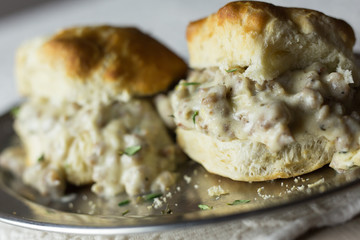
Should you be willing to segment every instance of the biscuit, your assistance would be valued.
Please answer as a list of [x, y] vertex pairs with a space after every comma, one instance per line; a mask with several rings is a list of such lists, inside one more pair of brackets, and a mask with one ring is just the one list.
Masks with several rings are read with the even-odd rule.
[[230, 69], [234, 67], [242, 67], [246, 69], [243, 75], [261, 83], [266, 80], [271, 80], [289, 70], [305, 68], [312, 62], [320, 62], [329, 66], [334, 70], [339, 69], [347, 69], [353, 71], [355, 76], [358, 77], [357, 70], [353, 63], [352, 48], [355, 42], [355, 36], [351, 27], [344, 21], [327, 16], [317, 11], [307, 9], [278, 7], [267, 3], [252, 1], [230, 2], [214, 14], [189, 24], [187, 30], [187, 37], [190, 60], [190, 67], [198, 69], [216, 66], [225, 69]]
[[94, 27], [76, 27], [63, 30], [49, 38], [40, 38], [27, 42], [20, 47], [17, 53], [16, 75], [17, 75], [19, 92], [24, 96], [50, 99], [55, 102], [67, 101], [82, 102], [97, 98], [105, 100], [121, 98], [126, 100], [134, 96], [149, 96], [168, 89], [170, 85], [185, 75], [187, 71], [187, 66], [182, 60], [163, 45], [151, 37], [134, 28], [126, 28], [107, 26], [96, 26]]
[[278, 7], [271, 4], [252, 1], [230, 2], [217, 12], [203, 19], [190, 23], [187, 29], [187, 38], [192, 72], [186, 80], [180, 82], [170, 97], [174, 114], [178, 143], [187, 155], [204, 166], [209, 171], [235, 180], [246, 181], [260, 181], [297, 176], [313, 171], [327, 164], [338, 170], [342, 170], [359, 165], [360, 114], [357, 104], [360, 94], [357, 88], [359, 84], [359, 76], [352, 51], [355, 40], [353, 29], [345, 22], [316, 11], [307, 9]]

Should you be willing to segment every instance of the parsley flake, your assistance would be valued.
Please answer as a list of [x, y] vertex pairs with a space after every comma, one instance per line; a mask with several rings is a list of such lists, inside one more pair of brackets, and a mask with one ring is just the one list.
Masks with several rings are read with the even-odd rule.
[[148, 201], [149, 201], [162, 196], [164, 194], [158, 193], [153, 193], [151, 194], [150, 194], [143, 196], [144, 199]]
[[11, 109], [11, 114], [13, 118], [16, 118], [18, 115], [20, 108], [19, 106], [15, 107]]
[[130, 203], [130, 200], [126, 200], [122, 201], [119, 203], [118, 202], [118, 206], [124, 206]]
[[193, 123], [195, 124], [195, 119], [197, 115], [198, 117], [199, 111], [194, 111], [194, 112], [192, 116]]
[[122, 212], [122, 216], [124, 216], [131, 211], [128, 210], [124, 210], [126, 211]]
[[202, 83], [196, 82], [185, 82], [181, 84], [184, 86], [188, 86], [195, 85], [199, 85]]
[[230, 69], [226, 70], [227, 73], [231, 73], [236, 71], [239, 69], [237, 68], [232, 68], [234, 69]]
[[205, 204], [199, 204], [198, 207], [202, 210], [210, 210], [214, 208], [211, 206], [209, 206]]
[[141, 150], [141, 146], [140, 145], [137, 145], [133, 146], [125, 148], [125, 150], [120, 152], [120, 154], [125, 154], [129, 156], [133, 156], [134, 155], [139, 151]]
[[172, 114], [170, 115], [167, 116], [173, 118], [174, 118], [176, 117]]
[[45, 159], [44, 154], [43, 154], [36, 160], [40, 163], [43, 162]]
[[235, 201], [231, 203], [227, 203], [227, 205], [232, 205], [230, 206], [236, 205], [249, 203], [251, 201], [249, 200], [233, 200]]

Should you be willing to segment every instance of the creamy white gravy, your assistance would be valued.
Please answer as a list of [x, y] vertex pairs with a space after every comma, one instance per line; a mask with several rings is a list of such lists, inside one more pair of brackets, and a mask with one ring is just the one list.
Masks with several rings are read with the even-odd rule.
[[[132, 100], [126, 103], [116, 102], [109, 104], [94, 101], [85, 105], [79, 105], [75, 103], [67, 103], [57, 107], [45, 100], [30, 100], [22, 105], [14, 125], [24, 145], [26, 152], [26, 166], [23, 176], [24, 181], [38, 189], [44, 194], [52, 194], [55, 188], [63, 192], [64, 181], [68, 181], [78, 185], [93, 183], [92, 189], [96, 194], [104, 196], [113, 196], [124, 191], [131, 195], [145, 193], [151, 191], [163, 191], [174, 183], [176, 178], [176, 167], [183, 159], [178, 147], [174, 144], [160, 118], [147, 100]], [[128, 147], [141, 146], [140, 150], [133, 155], [128, 155], [123, 153]]]
[[273, 80], [260, 84], [243, 76], [240, 69], [224, 71], [214, 68], [203, 70], [194, 70], [188, 80], [180, 82], [171, 96], [171, 101], [177, 126], [188, 129], [195, 129], [223, 141], [227, 141], [235, 139], [247, 139], [265, 144], [269, 149], [276, 152], [299, 138], [305, 133], [317, 136], [323, 136], [336, 145], [337, 152], [346, 152], [359, 147], [360, 127], [360, 118], [358, 112], [358, 97], [355, 90], [350, 82], [345, 81], [344, 72], [329, 72], [321, 63], [315, 63], [306, 69], [288, 72]]

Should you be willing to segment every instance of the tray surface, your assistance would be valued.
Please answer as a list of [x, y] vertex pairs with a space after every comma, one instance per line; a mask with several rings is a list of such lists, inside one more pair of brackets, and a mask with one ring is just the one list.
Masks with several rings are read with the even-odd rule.
[[[358, 168], [345, 173], [338, 173], [327, 166], [309, 174], [294, 178], [252, 183], [234, 181], [206, 172], [203, 167], [190, 161], [181, 168], [178, 183], [156, 200], [145, 200], [141, 197], [129, 197], [125, 194], [109, 199], [105, 199], [95, 196], [90, 190], [89, 185], [81, 188], [72, 187], [68, 190], [67, 195], [57, 200], [53, 200], [40, 196], [37, 192], [25, 185], [10, 173], [0, 169], [0, 221], [16, 225], [34, 229], [67, 233], [104, 234], [138, 233], [142, 232], [166, 230], [190, 225], [212, 223], [244, 218], [294, 206], [319, 197], [326, 197], [335, 192], [359, 184], [360, 175]], [[10, 113], [0, 117], [0, 151], [9, 145], [15, 137], [12, 127], [13, 120]], [[227, 193], [219, 196], [209, 196], [208, 189], [214, 186], [220, 186]], [[126, 199], [131, 202], [123, 206], [118, 205]], [[229, 205], [236, 200], [241, 200], [235, 205]], [[208, 210], [204, 210], [198, 205], [203, 205]]]

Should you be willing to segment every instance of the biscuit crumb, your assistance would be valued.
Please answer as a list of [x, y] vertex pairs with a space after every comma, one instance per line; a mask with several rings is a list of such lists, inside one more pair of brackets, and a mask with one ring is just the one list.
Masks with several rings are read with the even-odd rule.
[[188, 185], [191, 181], [191, 177], [190, 177], [186, 175], [184, 175], [184, 179]]
[[262, 192], [264, 189], [264, 187], [261, 187], [257, 189], [257, 191], [258, 195], [264, 199], [265, 200], [269, 198], [274, 197], [274, 195], [263, 194]]
[[162, 202], [159, 198], [155, 198], [153, 203], [153, 207], [156, 209], [160, 208], [160, 206], [161, 208], [163, 204], [163, 200]]
[[324, 178], [322, 178], [317, 181], [313, 183], [309, 184], [308, 183], [308, 188], [312, 188], [320, 185], [325, 182]]
[[208, 195], [214, 197], [212, 196], [216, 196], [225, 195], [229, 193], [229, 192], [224, 190], [219, 184], [218, 186], [214, 186], [210, 187], [207, 191], [208, 191]]

